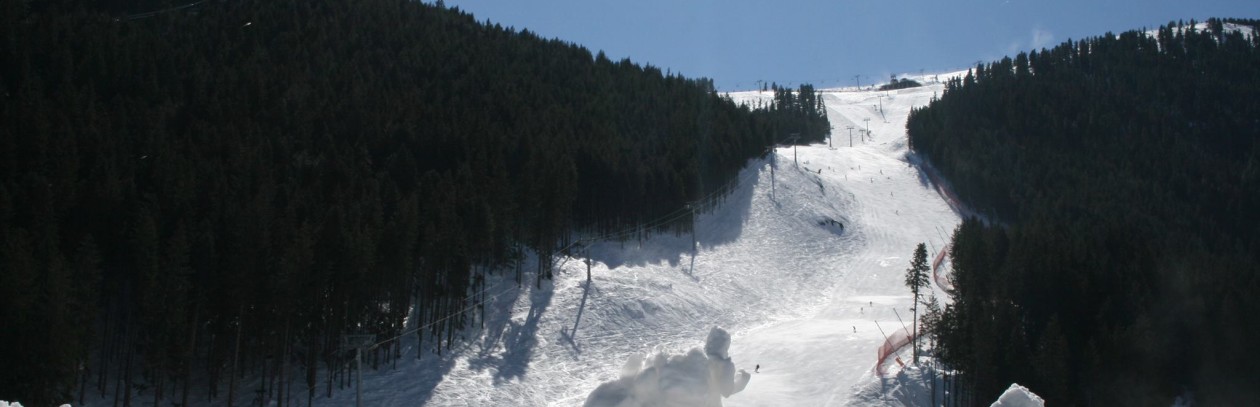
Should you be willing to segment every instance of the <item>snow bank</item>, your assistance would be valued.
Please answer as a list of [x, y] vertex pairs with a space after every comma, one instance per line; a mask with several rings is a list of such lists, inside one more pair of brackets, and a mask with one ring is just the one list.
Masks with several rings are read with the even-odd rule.
[[645, 364], [643, 358], [637, 355], [631, 357], [623, 368], [619, 379], [601, 384], [586, 398], [585, 407], [605, 407], [688, 406], [718, 407], [722, 405], [721, 398], [740, 392], [748, 385], [751, 375], [742, 369], [737, 372], [729, 356], [730, 336], [724, 329], [715, 327], [709, 332], [703, 352], [697, 347], [684, 354], [668, 356], [662, 352], [655, 355]]
[[990, 407], [1044, 407], [1044, 400], [1023, 386], [1013, 383]]

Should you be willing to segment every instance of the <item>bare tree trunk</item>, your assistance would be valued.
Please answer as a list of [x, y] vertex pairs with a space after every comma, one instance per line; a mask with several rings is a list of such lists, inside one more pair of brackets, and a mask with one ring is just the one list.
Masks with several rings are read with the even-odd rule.
[[78, 401], [80, 405], [84, 404], [85, 393], [87, 381], [89, 374], [84, 367], [86, 361], [81, 360], [79, 364], [79, 379], [80, 383], [78, 395]]
[[243, 305], [241, 305], [238, 310], [238, 325], [237, 334], [235, 340], [232, 368], [230, 372], [229, 382], [228, 407], [232, 407], [234, 404], [235, 392], [235, 385], [239, 360], [239, 352], [243, 323]]
[[912, 339], [913, 341], [912, 348], [913, 365], [918, 365], [919, 349], [919, 336], [917, 330], [918, 321], [917, 316], [918, 295], [917, 289], [914, 298], [913, 313], [912, 330], [913, 328]]
[[[519, 287], [523, 281], [522, 274], [522, 265], [519, 257], [515, 262], [515, 279], [518, 286]], [[518, 253], [523, 253], [523, 249], [522, 245], [518, 242], [517, 247]]]
[[327, 373], [326, 387], [327, 397], [331, 399], [332, 395], [333, 386], [335, 371], [331, 358], [327, 359], [328, 375]]
[[280, 356], [281, 360], [281, 368], [279, 372], [280, 379], [278, 385], [277, 398], [279, 401], [278, 407], [283, 407], [285, 400], [284, 396], [287, 390], [287, 384], [286, 380], [288, 371], [288, 365], [289, 338], [290, 332], [289, 323], [286, 321], [284, 330], [283, 339]]
[[106, 319], [102, 334], [102, 344], [99, 359], [99, 368], [97, 385], [102, 398], [105, 396], [108, 383], [108, 374], [111, 364], [109, 363], [114, 355], [114, 347], [117, 341], [116, 328], [114, 324], [115, 313], [113, 309], [112, 298], [105, 308], [106, 312]]
[[264, 354], [262, 358], [262, 365], [261, 369], [262, 371], [260, 377], [261, 378], [260, 387], [257, 391], [263, 400], [265, 406], [270, 399], [270, 384], [274, 373], [269, 373], [269, 369], [273, 363], [267, 359], [266, 353], [267, 347], [264, 343], [262, 347]]
[[417, 334], [417, 343], [416, 360], [420, 360], [423, 354], [423, 345], [424, 329], [417, 329], [416, 336]]
[[316, 377], [318, 360], [316, 356], [316, 346], [317, 340], [310, 339], [308, 343], [306, 354], [304, 354], [306, 371], [306, 383], [308, 387], [308, 401], [307, 406], [312, 405], [316, 387], [317, 385], [317, 375]]
[[[124, 378], [122, 374], [118, 374], [115, 378], [115, 385], [114, 394], [113, 407], [118, 407], [122, 393], [123, 389], [122, 388], [123, 384], [122, 382]], [[124, 339], [127, 334], [126, 328], [124, 325]], [[125, 341], [124, 344], [125, 347]]]
[[343, 365], [341, 369], [339, 369], [340, 375], [340, 380], [338, 388], [340, 390], [345, 389], [348, 385], [347, 383], [349, 379], [350, 373], [349, 367], [348, 363], [342, 364]]
[[[164, 382], [163, 379], [164, 373], [163, 375], [160, 371], [154, 374], [155, 384], [153, 396], [153, 407], [159, 407], [160, 402], [163, 391], [163, 386]], [[161, 369], [153, 369], [157, 371]]]
[[113, 407], [118, 407], [119, 405], [121, 395], [122, 391], [122, 383], [123, 377], [119, 374], [115, 379], [114, 398], [113, 403]]
[[129, 333], [127, 342], [125, 345], [126, 359], [124, 371], [123, 386], [124, 386], [123, 393], [123, 407], [130, 407], [131, 391], [132, 386], [131, 383], [131, 368], [134, 350], [130, 343], [130, 328], [128, 328]]
[[189, 344], [185, 356], [185, 363], [183, 375], [183, 384], [182, 388], [181, 401], [180, 405], [184, 407], [188, 407], [189, 391], [189, 385], [191, 378], [192, 367], [194, 360], [197, 336], [197, 322], [199, 318], [200, 305], [197, 305], [194, 310], [194, 313], [190, 329], [190, 335]]
[[219, 383], [222, 367], [219, 362], [218, 355], [219, 350], [217, 346], [218, 345], [217, 336], [212, 334], [208, 340], [207, 359], [207, 374], [208, 378], [207, 395], [207, 401], [213, 401], [218, 395]]
[[931, 402], [933, 407], [936, 407], [936, 397], [938, 376], [937, 371], [937, 364], [933, 358], [933, 362], [931, 365], [932, 369], [931, 376]]

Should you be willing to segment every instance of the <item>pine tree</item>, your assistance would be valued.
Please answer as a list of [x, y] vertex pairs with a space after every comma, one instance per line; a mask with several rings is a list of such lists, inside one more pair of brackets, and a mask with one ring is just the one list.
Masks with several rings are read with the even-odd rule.
[[930, 281], [928, 277], [929, 265], [928, 267], [926, 248], [924, 243], [919, 243], [914, 252], [910, 267], [906, 270], [905, 283], [911, 290], [913, 297], [913, 313], [914, 315], [912, 323], [915, 331], [913, 334], [913, 360], [917, 365], [919, 350], [918, 320], [917, 311], [921, 292], [929, 286]]
[[[938, 349], [935, 345], [941, 336], [940, 333], [943, 328], [942, 323], [944, 317], [942, 309], [939, 302], [933, 293], [929, 292], [922, 304], [925, 308], [925, 311], [922, 323], [922, 333], [932, 345], [934, 350]], [[937, 387], [937, 380], [933, 378], [931, 388], [931, 397], [932, 405], [937, 405], [936, 401]], [[940, 361], [939, 353], [934, 351], [934, 354], [932, 366], [939, 366], [936, 362]]]
[[939, 333], [942, 328], [941, 326], [944, 317], [942, 308], [939, 301], [934, 294], [929, 292], [921, 303], [925, 308], [924, 316], [920, 324], [922, 326], [921, 331], [923, 336], [928, 340], [934, 342], [939, 338]]

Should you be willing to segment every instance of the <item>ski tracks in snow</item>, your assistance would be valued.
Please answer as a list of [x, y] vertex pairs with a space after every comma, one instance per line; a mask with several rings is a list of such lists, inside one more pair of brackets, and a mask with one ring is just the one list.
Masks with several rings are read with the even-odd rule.
[[[599, 242], [589, 245], [592, 279], [588, 286], [584, 258], [561, 259], [551, 289], [540, 291], [527, 285], [487, 304], [488, 330], [466, 329], [470, 344], [438, 358], [428, 354], [415, 362], [413, 346], [396, 371], [367, 372], [365, 404], [392, 406], [478, 406], [483, 405], [576, 406], [600, 383], [617, 377], [627, 358], [659, 350], [678, 351], [701, 345], [710, 327], [721, 326], [732, 334], [730, 354], [738, 369], [762, 365], [744, 391], [724, 400], [725, 406], [842, 405], [868, 399], [853, 396], [880, 382], [870, 374], [883, 337], [878, 328], [901, 329], [893, 308], [909, 323], [910, 294], [902, 279], [912, 251], [919, 241], [942, 248], [940, 229], [952, 230], [960, 219], [907, 161], [904, 121], [911, 107], [925, 105], [941, 85], [890, 92], [827, 91], [823, 97], [834, 132], [833, 149], [824, 144], [798, 147], [777, 148], [773, 183], [768, 160], [752, 160], [740, 176], [744, 181], [713, 212], [697, 216], [695, 266], [692, 270], [692, 235], [659, 235], [643, 241]], [[737, 102], [771, 98], [769, 93], [748, 92], [731, 95]], [[353, 403], [353, 392], [341, 391], [325, 405]], [[496, 289], [512, 285], [511, 276], [487, 282]], [[870, 125], [872, 139], [859, 140], [857, 131]], [[854, 126], [854, 147], [849, 147], [847, 126]], [[878, 110], [882, 93], [883, 117]]]

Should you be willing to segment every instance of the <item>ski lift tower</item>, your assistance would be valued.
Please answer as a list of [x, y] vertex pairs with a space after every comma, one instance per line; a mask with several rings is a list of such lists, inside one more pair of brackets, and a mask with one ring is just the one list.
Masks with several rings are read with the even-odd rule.
[[371, 334], [349, 334], [342, 336], [341, 350], [344, 352], [353, 349], [355, 350], [355, 367], [357, 375], [356, 382], [356, 407], [362, 407], [362, 355], [364, 350], [368, 349], [374, 345], [376, 340], [376, 336]]
[[777, 155], [776, 146], [772, 145], [773, 146], [768, 147], [766, 153], [771, 157], [770, 168], [771, 173], [772, 187], [771, 200], [775, 200], [775, 156]]

